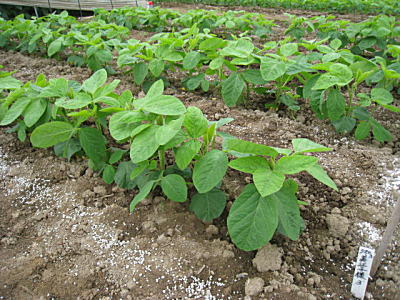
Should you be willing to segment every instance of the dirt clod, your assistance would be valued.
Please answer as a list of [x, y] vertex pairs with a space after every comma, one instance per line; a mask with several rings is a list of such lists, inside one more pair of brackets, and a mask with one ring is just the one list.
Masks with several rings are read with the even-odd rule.
[[276, 271], [280, 269], [281, 268], [283, 251], [282, 249], [273, 244], [269, 243], [257, 251], [256, 257], [253, 260], [253, 266], [256, 267], [258, 272]]
[[264, 285], [264, 281], [263, 279], [259, 277], [254, 277], [256, 278], [251, 278], [247, 279], [245, 286], [245, 295], [248, 296], [256, 296], [262, 292], [263, 290]]

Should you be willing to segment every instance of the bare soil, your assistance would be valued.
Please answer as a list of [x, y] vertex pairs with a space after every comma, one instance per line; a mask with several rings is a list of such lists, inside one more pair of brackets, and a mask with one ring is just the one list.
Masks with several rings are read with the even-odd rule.
[[[336, 192], [317, 182], [305, 173], [293, 177], [300, 185], [298, 198], [311, 204], [301, 209], [307, 227], [298, 241], [291, 241], [277, 234], [271, 242], [283, 251], [279, 270], [260, 273], [251, 262], [257, 252], [245, 252], [238, 249], [230, 242], [225, 221], [226, 213], [212, 224], [201, 223], [188, 209], [188, 205], [173, 203], [155, 194], [141, 204], [134, 214], [128, 214], [129, 203], [136, 191], [125, 191], [113, 185], [106, 185], [80, 158], [67, 162], [54, 156], [50, 151], [31, 148], [28, 142], [22, 143], [2, 128], [0, 134], [0, 299], [245, 299], [245, 283], [248, 278], [261, 277], [265, 283], [264, 291], [253, 299], [351, 299], [350, 287], [359, 246], [377, 247], [394, 204], [390, 191], [400, 188], [400, 121], [397, 115], [377, 110], [376, 116], [394, 135], [394, 141], [383, 145], [369, 140], [360, 142], [349, 136], [338, 135], [329, 124], [319, 120], [304, 106], [295, 117], [282, 111], [274, 112], [241, 107], [227, 108], [216, 95], [204, 93], [190, 93], [171, 85], [165, 93], [176, 95], [187, 105], [193, 105], [202, 109], [211, 121], [230, 116], [236, 120], [223, 127], [223, 131], [244, 139], [273, 146], [288, 147], [292, 138], [303, 137], [333, 148], [332, 152], [319, 154], [322, 163], [341, 190]], [[84, 68], [74, 68], [63, 62], [11, 52], [0, 51], [0, 62], [8, 70], [16, 70], [15, 77], [25, 82], [42, 73], [49, 78], [63, 77], [81, 82], [90, 76], [90, 71]], [[376, 276], [369, 283], [367, 299], [400, 299], [400, 231], [398, 231]], [[222, 187], [229, 195], [228, 210], [236, 196], [250, 179], [240, 172], [230, 171]], [[335, 230], [326, 224], [331, 215], [349, 221], [349, 228], [343, 235], [337, 236]], [[140, 92], [129, 77], [118, 74], [114, 78], [122, 79], [119, 90], [130, 89], [136, 96]]]

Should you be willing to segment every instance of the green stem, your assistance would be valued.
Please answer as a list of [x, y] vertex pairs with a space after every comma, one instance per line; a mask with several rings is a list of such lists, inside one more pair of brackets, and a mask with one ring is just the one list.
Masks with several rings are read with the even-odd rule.
[[353, 86], [347, 85], [349, 95], [349, 99], [347, 111], [347, 115], [351, 115], [350, 114], [352, 110], [354, 95], [355, 88], [356, 88], [354, 84]]
[[268, 163], [271, 169], [274, 170], [275, 166], [275, 160], [271, 157], [269, 157]]
[[165, 150], [159, 150], [158, 152], [159, 158], [160, 170], [165, 170]]

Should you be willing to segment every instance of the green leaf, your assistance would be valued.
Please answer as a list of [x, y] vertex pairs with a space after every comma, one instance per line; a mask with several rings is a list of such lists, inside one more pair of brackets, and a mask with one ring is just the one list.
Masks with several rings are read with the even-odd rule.
[[330, 47], [331, 47], [336, 50], [339, 49], [342, 44], [342, 41], [341, 40], [336, 38], [337, 39], [332, 40], [330, 43]]
[[164, 151], [165, 150], [171, 149], [177, 146], [183, 142], [188, 138], [190, 137], [182, 130], [180, 130], [168, 143], [161, 147]]
[[219, 150], [214, 149], [204, 155], [200, 160], [196, 162], [193, 172], [193, 182], [196, 188], [199, 193], [205, 193], [209, 191], [217, 185], [223, 178], [226, 172], [228, 165], [228, 159], [225, 153]]
[[254, 44], [250, 41], [246, 39], [242, 38], [240, 39], [235, 41], [231, 41], [229, 45], [221, 50], [219, 54], [222, 56], [231, 56], [241, 58], [248, 58], [252, 53], [254, 49]]
[[235, 245], [242, 250], [247, 251], [255, 250], [263, 246], [269, 242], [273, 236], [278, 225], [277, 203], [275, 199], [270, 197], [264, 198], [259, 194], [254, 184], [248, 184], [238, 198], [234, 201], [229, 213], [227, 221], [228, 229], [231, 238]]
[[222, 82], [222, 89], [221, 91], [224, 102], [228, 107], [234, 106], [235, 105], [242, 94], [245, 84], [242, 78], [236, 72], [232, 72], [228, 78]]
[[[272, 148], [280, 154], [284, 155], [286, 156], [291, 154], [292, 152], [292, 150], [284, 148], [274, 147], [270, 147]], [[292, 142], [293, 144], [293, 141]]]
[[242, 140], [236, 139], [231, 139], [227, 141], [227, 149], [233, 151], [250, 154], [257, 155], [261, 155], [275, 157], [278, 155], [278, 152], [272, 148], [267, 146], [254, 143]]
[[130, 134], [131, 137], [134, 137], [139, 134], [146, 129], [152, 126], [152, 124], [150, 123], [145, 123], [143, 124], [142, 124], [134, 128]]
[[[94, 102], [97, 102], [96, 98], [99, 98], [107, 96], [111, 96], [114, 91], [119, 84], [120, 82], [120, 80], [114, 80], [109, 84], [107, 84], [103, 86], [96, 91], [94, 95]], [[122, 96], [125, 97], [129, 96], [130, 91], [129, 90], [124, 92], [126, 92], [126, 94]]]
[[400, 107], [395, 106], [391, 105], [387, 105], [383, 103], [379, 102], [381, 101], [375, 101], [383, 107], [393, 112], [400, 113]]
[[316, 164], [306, 169], [307, 172], [316, 179], [326, 185], [330, 187], [336, 191], [338, 191], [338, 189], [335, 183], [329, 176], [326, 172], [319, 164]]
[[82, 148], [78, 139], [76, 138], [72, 138], [68, 140], [60, 143], [59, 143], [54, 146], [54, 151], [57, 156], [65, 158], [69, 161], [74, 154], [82, 150]]
[[269, 166], [267, 161], [265, 158], [257, 156], [251, 156], [247, 157], [244, 157], [233, 160], [230, 161], [228, 165], [232, 168], [238, 170], [242, 172], [253, 174], [256, 171], [260, 169], [269, 169]]
[[199, 49], [204, 51], [211, 50], [209, 51], [214, 51], [225, 46], [227, 42], [228, 41], [226, 41], [222, 39], [213, 37], [214, 38], [209, 38], [203, 41], [199, 44]]
[[387, 90], [383, 88], [373, 88], [371, 91], [371, 96], [372, 100], [380, 103], [387, 104], [391, 104], [393, 101], [393, 97], [391, 93]]
[[157, 131], [156, 134], [156, 139], [159, 145], [164, 145], [170, 141], [181, 129], [184, 120], [183, 116], [178, 119], [170, 121], [168, 124], [160, 126]]
[[17, 126], [18, 126], [17, 132], [17, 136], [20, 141], [24, 142], [26, 138], [26, 126], [23, 121], [19, 121]]
[[298, 44], [296, 43], [288, 43], [281, 46], [280, 51], [281, 55], [282, 55], [286, 57], [290, 56], [294, 54], [298, 51]]
[[103, 179], [105, 183], [110, 184], [114, 181], [114, 178], [116, 173], [114, 167], [110, 165], [107, 165], [104, 170], [102, 176]]
[[126, 189], [131, 189], [135, 187], [136, 186], [136, 182], [135, 181], [130, 179], [130, 176], [136, 165], [129, 161], [124, 161], [119, 164], [114, 178], [116, 184], [120, 187]]
[[275, 169], [277, 171], [284, 174], [295, 174], [305, 170], [317, 163], [318, 159], [317, 157], [301, 155], [297, 154], [280, 158], [276, 164]]
[[146, 161], [141, 162], [136, 165], [130, 175], [130, 179], [133, 180], [139, 176], [141, 174], [149, 167], [149, 163], [146, 159]]
[[177, 202], [182, 202], [186, 201], [187, 197], [187, 188], [186, 183], [183, 177], [179, 175], [175, 174], [171, 174], [162, 178], [161, 183], [161, 187], [164, 194], [171, 200]]
[[356, 120], [353, 118], [351, 117], [345, 116], [340, 119], [335, 121], [332, 121], [332, 123], [338, 133], [342, 133], [351, 132], [354, 128], [356, 124]]
[[133, 73], [134, 81], [137, 85], [141, 85], [146, 77], [148, 73], [148, 64], [144, 62], [142, 62], [135, 64], [133, 67]]
[[266, 81], [262, 78], [260, 70], [254, 69], [250, 69], [248, 70], [243, 71], [245, 72], [240, 73], [246, 82], [256, 85], [263, 85], [267, 83], [267, 81]]
[[210, 222], [221, 215], [226, 205], [226, 197], [225, 193], [220, 190], [216, 189], [212, 189], [212, 190], [206, 193], [201, 193], [203, 194], [198, 193], [193, 196], [190, 205], [190, 210], [194, 212], [197, 217], [205, 222]]
[[189, 78], [184, 81], [184, 84], [187, 89], [191, 91], [197, 89], [201, 84], [204, 80], [205, 75], [204, 73], [200, 73], [200, 74], [193, 76]]
[[130, 152], [130, 157], [133, 163], [137, 163], [146, 160], [152, 156], [157, 150], [160, 145], [157, 141], [156, 136], [157, 131], [159, 126], [153, 125], [143, 131], [135, 137], [131, 145]]
[[23, 113], [24, 119], [24, 123], [25, 123], [27, 127], [31, 127], [37, 123], [46, 110], [47, 108], [47, 104], [45, 100], [43, 99], [35, 99], [31, 101], [31, 102], [26, 108]]
[[331, 89], [328, 95], [326, 103], [328, 112], [328, 116], [330, 120], [334, 121], [339, 119], [344, 115], [346, 107], [346, 101], [342, 94], [336, 89]]
[[145, 120], [146, 116], [142, 112], [126, 111], [121, 111], [123, 112], [118, 112], [112, 115], [109, 122], [109, 127], [110, 133], [113, 138], [117, 140], [123, 140], [131, 136], [131, 132], [139, 125], [141, 121]]
[[345, 86], [353, 80], [353, 73], [349, 67], [343, 64], [339, 63], [333, 63], [329, 68], [329, 74], [334, 76], [339, 79], [337, 85], [341, 86]]
[[220, 69], [223, 65], [225, 60], [223, 57], [218, 57], [214, 59], [210, 62], [209, 67], [212, 70], [216, 70]]
[[[219, 119], [217, 122], [216, 120], [216, 127], [217, 129], [235, 120], [232, 118], [221, 118], [223, 119]], [[215, 122], [215, 121], [212, 121], [211, 123]]]
[[279, 217], [279, 221], [284, 233], [292, 240], [297, 240], [300, 234], [303, 227], [304, 222], [301, 217], [299, 207], [297, 203], [298, 200], [296, 196], [297, 184], [292, 180], [287, 180], [284, 184], [281, 190], [274, 194], [269, 197], [274, 198], [277, 205], [277, 210]]
[[190, 70], [196, 67], [197, 65], [200, 61], [201, 60], [201, 56], [199, 52], [195, 51], [190, 51], [185, 57], [183, 61], [183, 68], [186, 70]]
[[326, 73], [319, 76], [311, 90], [323, 90], [327, 89], [332, 86], [336, 85], [339, 83], [339, 79], [336, 76]]
[[310, 139], [302, 138], [292, 139], [292, 144], [296, 153], [313, 152], [322, 152], [331, 151], [332, 149], [316, 143], [309, 140]]
[[67, 94], [69, 90], [68, 82], [66, 79], [62, 78], [58, 78], [56, 79], [52, 79], [49, 81], [49, 85], [45, 87], [39, 95], [39, 97], [54, 97], [58, 98], [65, 97]]
[[162, 79], [160, 79], [158, 80], [152, 84], [150, 88], [147, 92], [146, 97], [147, 99], [156, 97], [162, 95], [164, 90], [164, 83]]
[[71, 136], [74, 130], [73, 126], [69, 123], [65, 122], [56, 121], [43, 124], [34, 129], [30, 139], [33, 146], [40, 148], [45, 148], [53, 146], [57, 144], [68, 140]]
[[10, 124], [16, 120], [23, 112], [30, 103], [31, 99], [27, 97], [22, 97], [15, 101], [6, 113], [0, 123], [0, 126], [5, 126]]
[[265, 197], [272, 194], [276, 192], [281, 188], [283, 184], [285, 179], [284, 175], [274, 170], [267, 168], [264, 169], [259, 169], [254, 172], [253, 177], [254, 183], [258, 191], [262, 197]]
[[154, 181], [148, 181], [142, 188], [138, 194], [134, 197], [130, 204], [130, 212], [132, 213], [134, 210], [137, 204], [147, 197], [154, 185]]
[[106, 141], [103, 135], [98, 129], [89, 127], [84, 127], [79, 130], [79, 139], [82, 147], [86, 154], [92, 161], [96, 162], [100, 162], [106, 160]]
[[201, 147], [201, 143], [195, 140], [191, 140], [187, 142], [182, 144], [177, 150], [175, 154], [175, 160], [177, 165], [179, 169], [184, 170], [191, 162], [195, 156], [199, 151]]
[[63, 43], [64, 38], [62, 37], [59, 38], [50, 43], [49, 47], [47, 52], [49, 57], [53, 56], [55, 54], [61, 50]]
[[183, 124], [187, 131], [190, 136], [194, 138], [198, 138], [205, 134], [208, 128], [208, 122], [207, 120], [200, 109], [196, 107], [191, 106], [187, 108], [187, 112], [186, 112]]
[[180, 115], [186, 112], [186, 109], [183, 103], [177, 98], [173, 96], [163, 95], [152, 97], [143, 103], [142, 109], [149, 112], [162, 115]]
[[72, 110], [75, 109], [79, 109], [87, 106], [93, 102], [93, 101], [92, 97], [88, 94], [83, 92], [75, 95], [76, 96], [72, 99], [66, 98], [60, 98], [54, 103], [58, 106], [63, 108]]
[[105, 69], [101, 69], [97, 71], [92, 75], [92, 76], [83, 82], [82, 87], [83, 90], [93, 95], [96, 91], [99, 88], [103, 85], [104, 85], [107, 79], [107, 73]]
[[268, 58], [262, 58], [261, 61], [260, 69], [261, 73], [263, 79], [267, 81], [272, 81], [284, 75], [286, 71], [286, 64], [282, 61], [272, 59]]
[[362, 140], [368, 137], [370, 133], [371, 129], [371, 124], [367, 121], [360, 121], [360, 122], [357, 127], [354, 134], [355, 134], [355, 138], [358, 140]]
[[153, 75], [156, 78], [160, 76], [164, 69], [164, 62], [160, 59], [155, 59], [151, 60], [148, 66], [150, 71]]
[[4, 89], [16, 89], [20, 87], [21, 86], [21, 82], [18, 80], [10, 76], [6, 76], [8, 77], [0, 77], [0, 91]]
[[373, 130], [372, 130], [374, 138], [378, 141], [383, 143], [384, 142], [390, 142], [393, 138], [390, 132], [383, 127], [382, 125], [375, 121], [375, 122], [372, 123]]
[[127, 151], [128, 150], [118, 149], [114, 149], [114, 150], [109, 159], [109, 163], [112, 164], [116, 163], [116, 162], [120, 161], [123, 156]]

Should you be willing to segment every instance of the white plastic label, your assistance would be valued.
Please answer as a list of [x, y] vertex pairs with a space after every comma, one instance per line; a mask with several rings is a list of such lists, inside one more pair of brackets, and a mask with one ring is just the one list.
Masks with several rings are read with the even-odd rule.
[[353, 296], [359, 299], [363, 299], [364, 298], [367, 285], [372, 264], [375, 254], [375, 250], [365, 247], [360, 247], [358, 254], [357, 261], [353, 278], [351, 292]]

